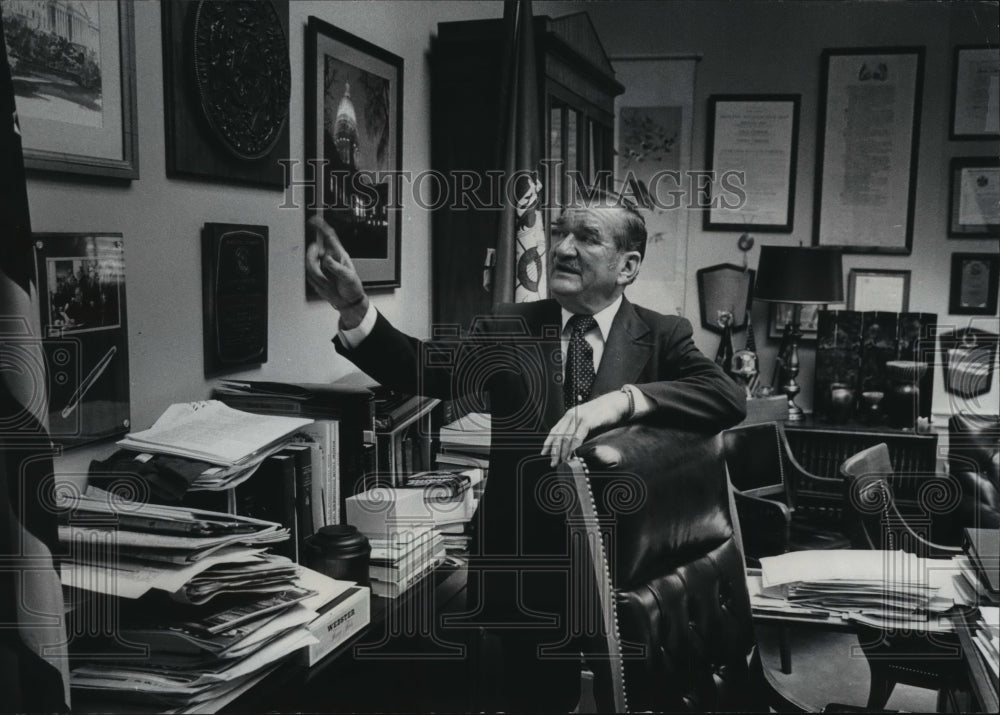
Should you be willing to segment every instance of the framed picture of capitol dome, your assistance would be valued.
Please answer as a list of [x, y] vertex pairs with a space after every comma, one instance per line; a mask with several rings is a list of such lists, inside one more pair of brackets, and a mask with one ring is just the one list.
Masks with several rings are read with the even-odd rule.
[[[401, 170], [403, 58], [310, 15], [306, 31], [305, 108], [306, 125], [305, 160], [310, 165], [315, 189], [307, 193], [307, 219], [319, 216], [334, 229], [367, 289], [392, 289], [400, 286], [401, 207], [399, 185]], [[319, 298], [307, 284], [307, 297]], [[312, 232], [307, 230], [306, 243], [316, 239]]]

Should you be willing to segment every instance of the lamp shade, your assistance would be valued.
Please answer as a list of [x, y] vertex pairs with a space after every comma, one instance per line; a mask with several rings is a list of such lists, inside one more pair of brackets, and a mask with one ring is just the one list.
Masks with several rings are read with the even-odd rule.
[[762, 246], [756, 277], [754, 297], [758, 300], [772, 302], [811, 304], [839, 303], [844, 301], [842, 255], [840, 250], [823, 247], [766, 246]]

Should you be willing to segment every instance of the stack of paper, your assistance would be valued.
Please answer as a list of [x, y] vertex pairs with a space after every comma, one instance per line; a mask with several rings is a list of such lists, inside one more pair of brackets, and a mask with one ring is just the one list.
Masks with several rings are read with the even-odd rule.
[[261, 461], [266, 454], [297, 430], [314, 421], [308, 418], [256, 414], [233, 409], [218, 400], [173, 404], [166, 410], [150, 429], [129, 434], [116, 444], [134, 451], [176, 455], [224, 466], [247, 466]]
[[979, 652], [980, 657], [989, 669], [995, 679], [1000, 677], [1000, 640], [1000, 608], [993, 606], [980, 606], [980, 615], [976, 622], [973, 642]]
[[761, 591], [754, 607], [779, 604], [792, 607], [847, 614], [851, 619], [875, 625], [904, 621], [921, 622], [966, 602], [954, 585], [959, 571], [951, 559], [926, 559], [900, 551], [858, 550], [822, 550], [793, 552], [761, 559]]
[[[78, 608], [69, 619], [86, 619], [97, 612], [115, 615], [116, 622], [102, 625], [105, 637], [74, 643], [74, 648], [84, 648], [87, 656], [74, 659], [70, 677], [75, 696], [93, 703], [127, 702], [137, 706], [206, 712], [222, 707], [272, 670], [280, 661], [318, 642], [308, 629], [318, 613], [300, 604], [318, 593], [299, 582], [301, 570], [289, 559], [267, 552], [265, 546], [288, 538], [288, 531], [271, 522], [214, 512], [132, 502], [92, 487], [75, 500], [58, 532], [72, 557], [61, 564], [61, 578]], [[84, 620], [85, 632], [95, 632], [92, 624]]]
[[[471, 468], [478, 468], [482, 470], [484, 479], [488, 473], [489, 463], [488, 457], [491, 444], [491, 416], [487, 413], [470, 413], [441, 427], [439, 431], [440, 450], [434, 459], [438, 469]], [[481, 492], [484, 481], [474, 488], [477, 498]]]

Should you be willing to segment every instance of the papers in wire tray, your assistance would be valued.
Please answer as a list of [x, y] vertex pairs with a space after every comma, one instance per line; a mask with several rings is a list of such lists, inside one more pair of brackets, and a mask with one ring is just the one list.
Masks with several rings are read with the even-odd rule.
[[202, 402], [172, 404], [149, 429], [129, 434], [116, 444], [122, 447], [142, 452], [170, 454], [228, 466], [252, 460], [255, 456], [314, 420], [307, 418], [255, 414], [234, 409], [219, 401], [211, 400]]

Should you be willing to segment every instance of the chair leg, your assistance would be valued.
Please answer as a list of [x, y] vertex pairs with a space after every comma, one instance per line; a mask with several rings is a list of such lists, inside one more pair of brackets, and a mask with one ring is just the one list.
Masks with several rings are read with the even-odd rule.
[[885, 668], [881, 667], [875, 662], [869, 661], [871, 672], [871, 680], [868, 700], [866, 705], [866, 709], [879, 711], [884, 709], [894, 689], [896, 683], [888, 675]]
[[792, 670], [790, 644], [788, 630], [787, 626], [781, 626], [778, 633], [780, 664], [780, 669], [783, 674], [791, 674]]

